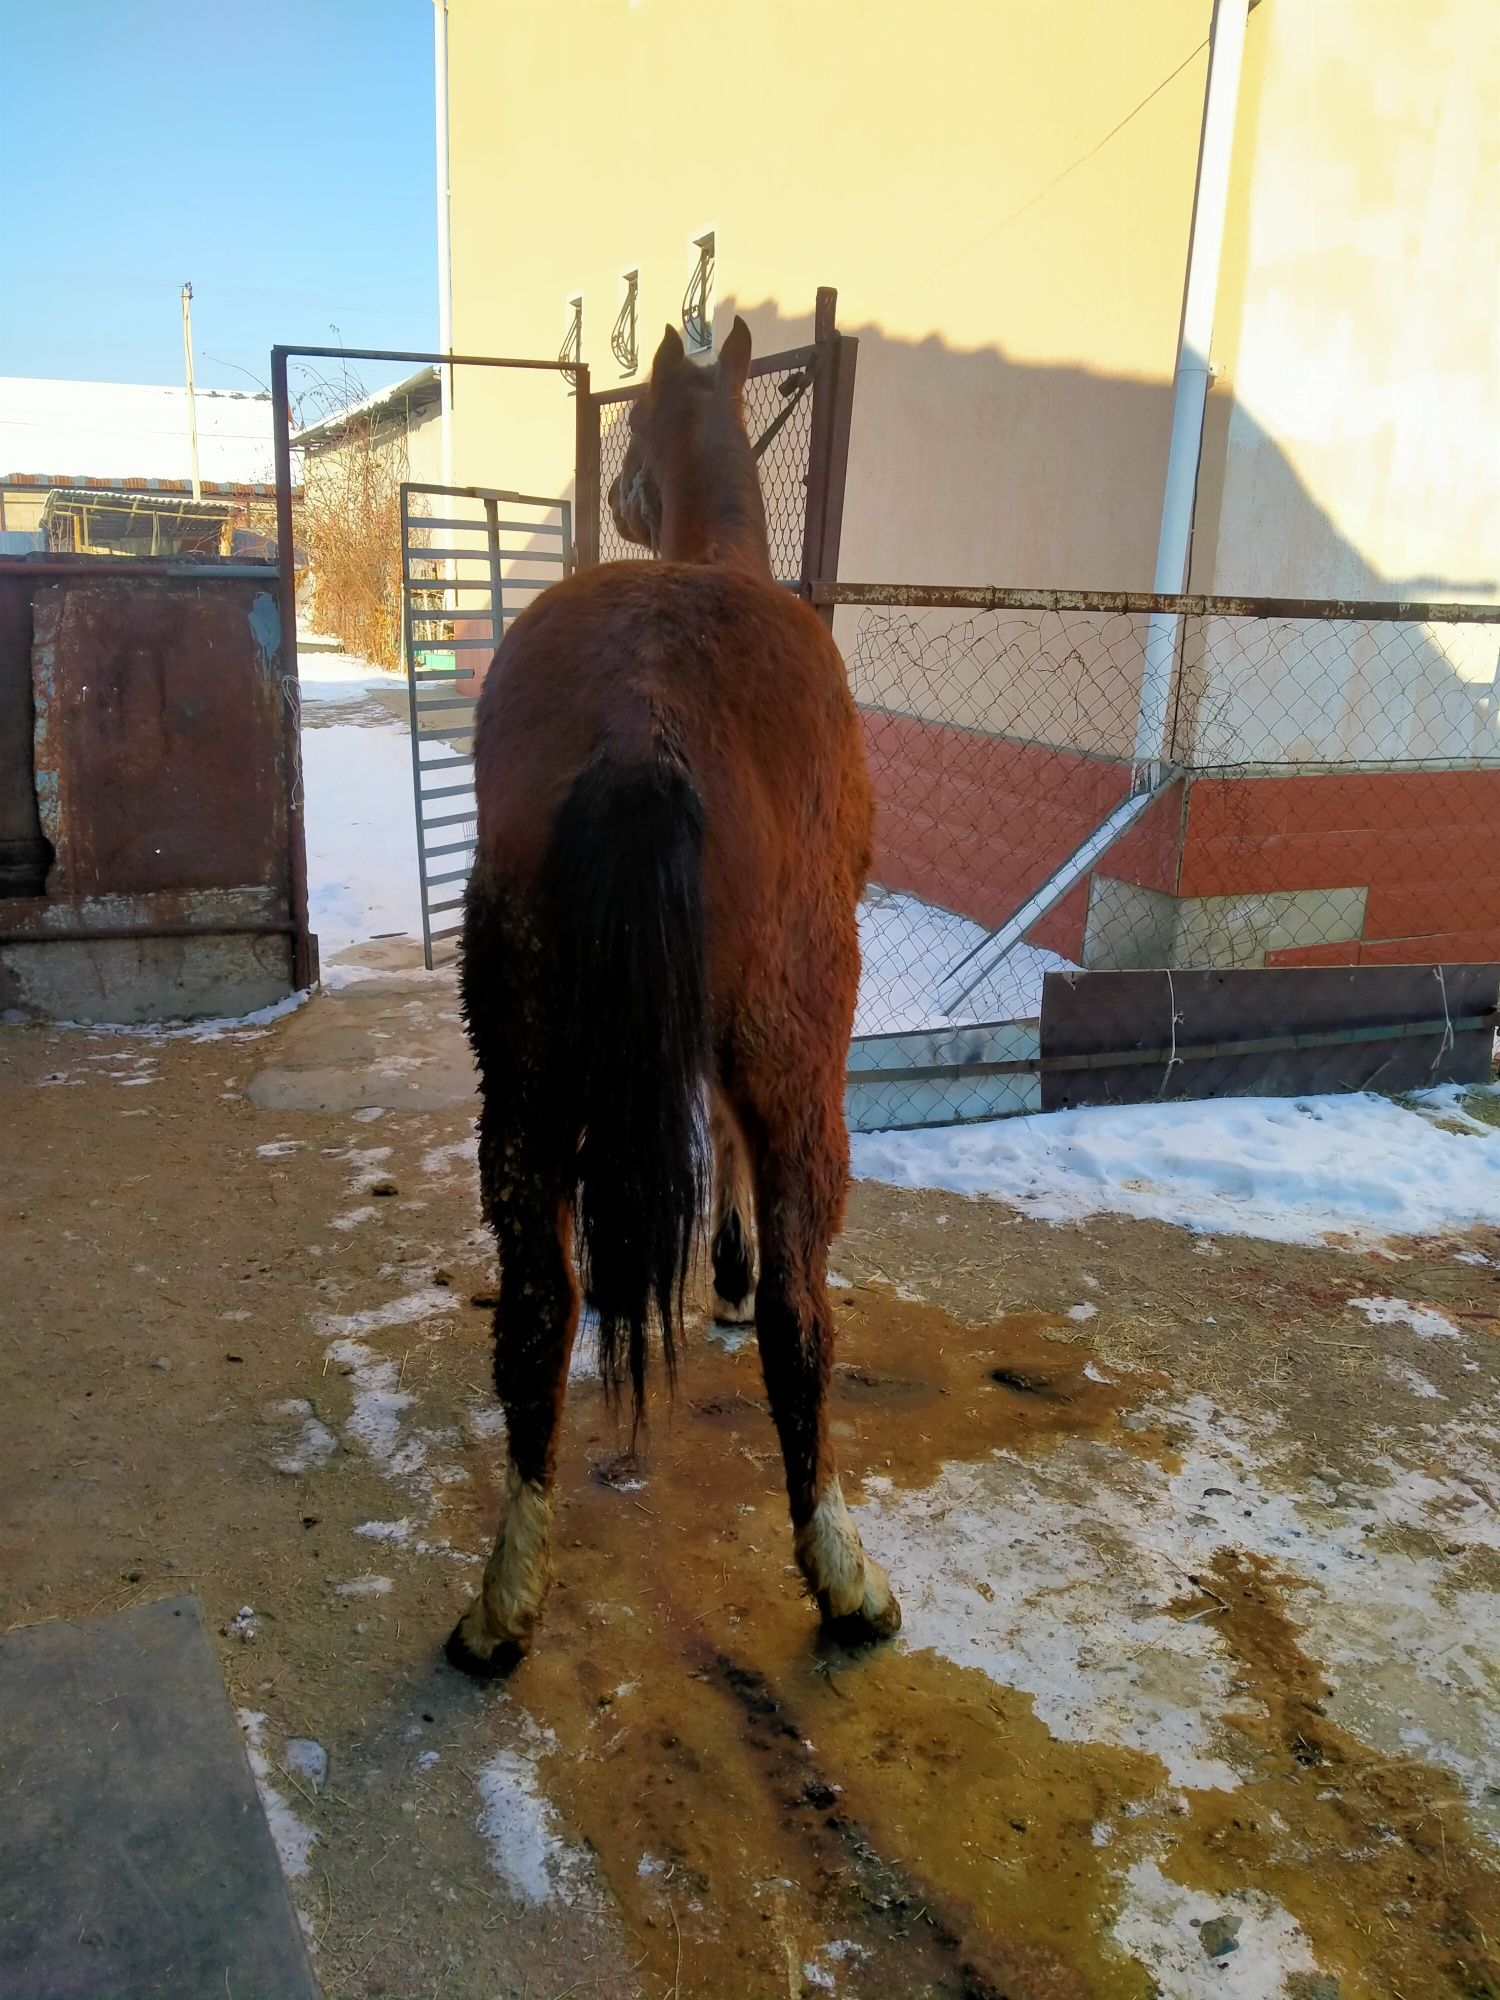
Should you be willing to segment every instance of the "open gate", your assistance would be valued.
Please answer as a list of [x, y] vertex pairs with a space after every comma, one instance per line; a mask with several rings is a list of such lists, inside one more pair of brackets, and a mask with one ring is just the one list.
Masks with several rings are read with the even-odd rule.
[[401, 485], [402, 634], [408, 686], [424, 963], [431, 970], [438, 954], [451, 951], [460, 928], [463, 896], [475, 849], [473, 714], [484, 672], [507, 627], [545, 587], [568, 574], [573, 564], [571, 504], [497, 489], [406, 482]]

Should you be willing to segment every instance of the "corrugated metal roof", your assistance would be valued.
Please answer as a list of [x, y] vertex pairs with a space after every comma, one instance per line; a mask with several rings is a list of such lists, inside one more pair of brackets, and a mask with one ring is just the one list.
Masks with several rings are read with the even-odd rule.
[[90, 487], [54, 487], [48, 494], [41, 518], [44, 523], [50, 520], [60, 503], [71, 503], [107, 508], [113, 506], [146, 513], [199, 514], [209, 518], [226, 519], [232, 510], [231, 502], [224, 498], [194, 498], [189, 494], [145, 488], [125, 489]]

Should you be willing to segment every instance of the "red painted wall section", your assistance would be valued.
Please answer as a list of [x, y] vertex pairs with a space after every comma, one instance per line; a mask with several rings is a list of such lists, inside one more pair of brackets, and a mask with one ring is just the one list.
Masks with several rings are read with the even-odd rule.
[[[1357, 941], [1273, 952], [1274, 965], [1488, 961], [1500, 957], [1500, 770], [1201, 778], [1172, 788], [1101, 861], [1097, 872], [1187, 898], [1354, 887], [1367, 891], [1364, 935]], [[992, 926], [1004, 921], [1129, 792], [1129, 765], [903, 716], [861, 711], [877, 803], [875, 878]], [[1081, 959], [1089, 889], [1082, 882], [1032, 930], [1029, 942]]]
[[[874, 877], [889, 888], [909, 891], [991, 927], [1004, 921], [1129, 793], [1130, 765], [899, 715], [861, 711], [877, 805]], [[1176, 887], [1183, 787], [1177, 784], [1101, 860], [1099, 869], [1113, 877], [1168, 891]], [[1081, 956], [1088, 899], [1088, 881], [1078, 884], [1028, 935], [1028, 941], [1077, 960]]]
[[1368, 890], [1363, 938], [1355, 943], [1308, 947], [1271, 954], [1273, 964], [1419, 963], [1430, 960], [1481, 961], [1500, 958], [1500, 770], [1358, 774], [1341, 772], [1280, 778], [1200, 779], [1192, 784], [1179, 887], [1185, 897], [1361, 886]]
[[1129, 791], [1129, 765], [899, 715], [861, 711], [877, 806], [874, 877], [887, 887], [909, 891], [991, 927], [1003, 921], [1081, 842]]

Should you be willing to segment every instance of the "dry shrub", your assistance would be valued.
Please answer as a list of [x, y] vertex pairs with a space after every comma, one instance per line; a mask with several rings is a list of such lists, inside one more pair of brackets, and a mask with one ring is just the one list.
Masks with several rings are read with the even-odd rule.
[[303, 464], [302, 541], [310, 574], [317, 625], [350, 651], [389, 671], [401, 666], [401, 530], [399, 490], [407, 465], [404, 434], [367, 412], [351, 411], [337, 442], [322, 451], [307, 450]]

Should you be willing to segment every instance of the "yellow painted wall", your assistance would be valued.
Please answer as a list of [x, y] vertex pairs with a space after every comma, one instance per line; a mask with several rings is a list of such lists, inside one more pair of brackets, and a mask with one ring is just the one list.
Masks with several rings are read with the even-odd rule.
[[[1205, 69], [1210, 0], [946, 0], [922, 10], [894, 0], [558, 0], [533, 8], [450, 0], [450, 135], [455, 349], [550, 356], [559, 348], [571, 293], [585, 293], [585, 353], [600, 388], [620, 381], [607, 345], [625, 268], [640, 267], [642, 363], [680, 307], [697, 233], [717, 230], [719, 332], [739, 309], [763, 353], [806, 341], [817, 286], [838, 287], [840, 325], [861, 340], [842, 572], [847, 577], [1149, 585], [1169, 422], [1168, 400]], [[571, 405], [555, 380], [485, 380], [466, 370], [456, 391], [456, 466], [462, 479], [558, 491], [572, 462]]]
[[[1170, 419], [1170, 391], [1205, 74], [1209, 0], [717, 0], [555, 0], [529, 7], [449, 0], [454, 338], [458, 351], [554, 355], [579, 289], [595, 388], [620, 381], [607, 345], [626, 267], [640, 267], [642, 361], [679, 310], [698, 232], [717, 230], [719, 331], [741, 310], [762, 353], [806, 340], [817, 285], [838, 287], [840, 325], [861, 342], [841, 571], [845, 578], [1150, 587]], [[1262, 0], [1250, 17], [1193, 572], [1195, 586], [1296, 593], [1493, 592], [1500, 513], [1500, 0]], [[557, 494], [571, 477], [573, 407], [556, 378], [463, 373], [456, 388], [456, 468], [462, 479]]]
[[1200, 499], [1194, 587], [1243, 592], [1485, 599], [1500, 595], [1500, 3], [1477, 0], [1262, 0], [1251, 16], [1226, 255], [1216, 326], [1215, 446]]

